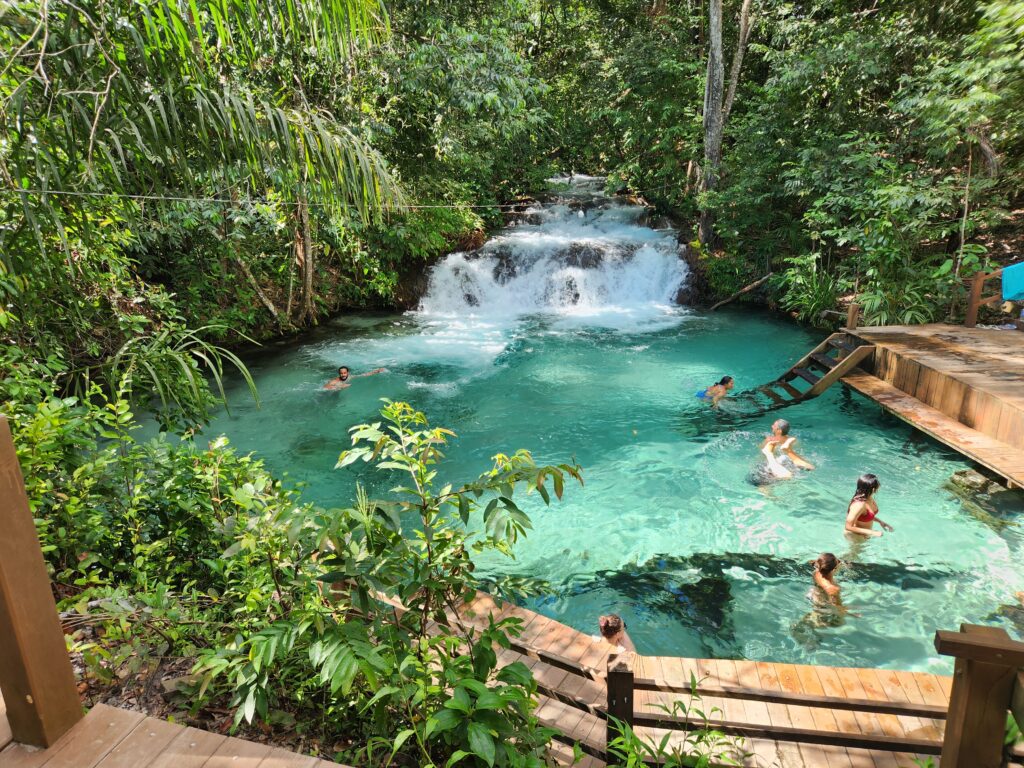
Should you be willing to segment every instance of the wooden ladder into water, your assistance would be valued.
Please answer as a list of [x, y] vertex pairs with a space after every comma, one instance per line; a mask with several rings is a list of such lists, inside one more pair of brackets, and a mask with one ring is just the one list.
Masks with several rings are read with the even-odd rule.
[[[758, 387], [755, 391], [764, 394], [772, 401], [772, 407], [784, 407], [818, 396], [845, 375], [851, 372], [857, 365], [874, 351], [874, 346], [846, 332], [838, 332], [833, 334], [803, 357], [775, 381]], [[804, 390], [798, 386], [808, 385]]]

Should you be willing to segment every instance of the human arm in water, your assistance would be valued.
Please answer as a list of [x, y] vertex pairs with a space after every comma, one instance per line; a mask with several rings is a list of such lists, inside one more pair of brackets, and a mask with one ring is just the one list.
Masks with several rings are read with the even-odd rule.
[[814, 571], [814, 580], [817, 586], [821, 588], [834, 604], [838, 603], [841, 590], [839, 586], [823, 576], [819, 571]]
[[711, 403], [711, 407], [716, 408], [718, 407], [719, 403], [727, 394], [726, 388], [721, 385], [717, 384], [708, 388], [707, 392], [707, 396], [710, 397]]
[[352, 379], [357, 378], [370, 376], [381, 373], [386, 372], [386, 368], [381, 367], [365, 373], [359, 374], [349, 375], [348, 378], [343, 380], [340, 376], [330, 380], [324, 385], [323, 389], [328, 390], [338, 390], [349, 387]]
[[782, 446], [783, 450], [793, 463], [796, 466], [804, 469], [811, 470], [815, 469], [814, 465], [796, 453], [793, 447], [797, 441], [796, 437], [791, 437]]
[[765, 456], [768, 467], [772, 474], [779, 478], [787, 479], [793, 477], [792, 473], [780, 463], [774, 452], [774, 448], [777, 443], [769, 438], [762, 447], [761, 452]]
[[[882, 532], [874, 530], [870, 527], [864, 527], [859, 524], [861, 516], [867, 511], [873, 511], [866, 501], [857, 500], [851, 503], [846, 518], [845, 530], [848, 532], [866, 536], [878, 537], [882, 536]], [[894, 530], [892, 526], [877, 517], [877, 508], [876, 506], [874, 519], [886, 531], [891, 532]]]

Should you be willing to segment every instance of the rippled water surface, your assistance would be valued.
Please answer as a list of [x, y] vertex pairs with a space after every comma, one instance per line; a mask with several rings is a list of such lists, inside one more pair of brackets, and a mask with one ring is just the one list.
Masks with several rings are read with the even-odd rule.
[[[716, 412], [700, 404], [693, 393], [728, 372], [741, 389], [771, 380], [822, 337], [781, 319], [742, 310], [705, 314], [670, 305], [686, 271], [676, 254], [674, 233], [644, 228], [634, 208], [584, 195], [543, 209], [477, 254], [455, 255], [438, 266], [422, 312], [403, 315], [361, 315], [336, 321], [303, 340], [268, 350], [250, 361], [264, 404], [258, 411], [239, 393], [209, 433], [224, 433], [242, 450], [256, 450], [273, 470], [308, 484], [306, 497], [327, 506], [347, 506], [358, 478], [381, 494], [392, 484], [380, 474], [332, 469], [351, 426], [374, 419], [381, 397], [406, 400], [458, 434], [442, 472], [451, 480], [467, 480], [489, 467], [489, 456], [525, 446], [543, 463], [576, 458], [585, 469], [586, 487], [568, 487], [562, 504], [525, 503], [535, 526], [513, 561], [486, 560], [488, 572], [526, 574], [550, 581], [553, 593], [528, 606], [589, 633], [600, 613], [621, 613], [640, 652], [948, 671], [931, 647], [932, 632], [968, 621], [1000, 624], [1020, 636], [1024, 612], [1014, 595], [1024, 589], [1023, 499], [1012, 493], [964, 500], [947, 483], [952, 473], [967, 466], [958, 455], [908, 428], [870, 402], [839, 387], [783, 412], [816, 470], [765, 488], [750, 483], [760, 440], [778, 414], [755, 413], [736, 400]], [[896, 532], [857, 546], [843, 535], [844, 512], [858, 474], [866, 470], [880, 475], [879, 510]], [[815, 608], [808, 560], [828, 550], [851, 562], [838, 576], [850, 614], [841, 616]], [[341, 363], [358, 372], [385, 365], [387, 373], [356, 379], [350, 389], [330, 393], [319, 388]]]

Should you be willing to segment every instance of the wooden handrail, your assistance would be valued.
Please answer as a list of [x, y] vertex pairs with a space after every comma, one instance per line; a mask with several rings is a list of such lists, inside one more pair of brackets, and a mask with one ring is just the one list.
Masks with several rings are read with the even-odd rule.
[[1002, 275], [1003, 270], [1001, 268], [988, 273], [984, 272], [976, 273], [972, 279], [964, 325], [969, 328], [976, 327], [978, 313], [981, 306], [994, 303], [1000, 300], [1001, 296], [997, 295], [982, 300], [982, 295], [985, 283], [988, 279]]
[[35, 746], [50, 746], [82, 717], [83, 712], [35, 526], [7, 419], [0, 414], [0, 571], [0, 684], [14, 741]]
[[959, 633], [941, 631], [936, 633], [935, 646], [938, 653], [956, 657], [953, 682], [941, 759], [942, 768], [999, 768], [1003, 761], [1003, 742], [1006, 714], [1014, 699], [1014, 688], [1019, 674], [1018, 667], [1024, 663], [1024, 643], [1013, 641], [1005, 631], [998, 628], [964, 624]]

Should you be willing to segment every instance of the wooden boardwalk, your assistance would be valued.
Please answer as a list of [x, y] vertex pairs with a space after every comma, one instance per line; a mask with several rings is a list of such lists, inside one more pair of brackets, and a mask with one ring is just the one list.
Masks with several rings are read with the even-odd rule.
[[918, 326], [894, 326], [856, 329], [850, 333], [875, 347], [873, 356], [860, 365], [863, 370], [846, 375], [842, 381], [923, 431], [1005, 478], [1012, 485], [1024, 489], [1024, 332], [935, 324]]
[[[920, 746], [921, 752], [824, 744], [812, 744], [769, 738], [747, 738], [743, 744], [750, 752], [743, 765], [769, 768], [913, 768], [915, 759], [939, 752], [953, 679], [928, 673], [852, 668], [838, 668], [765, 662], [657, 657], [638, 657], [636, 678], [688, 689], [692, 675], [702, 687], [728, 696], [702, 694], [697, 705], [713, 719], [748, 726], [752, 732], [765, 725], [777, 730], [794, 729], [841, 741], [845, 737], [883, 743], [899, 741]], [[543, 695], [537, 713], [542, 722], [556, 728], [574, 740], [597, 749], [604, 748], [606, 720], [558, 699], [559, 695], [575, 699], [596, 709], [603, 708], [607, 696], [604, 681], [576, 675], [556, 664], [560, 658], [600, 672], [606, 665], [610, 649], [608, 645], [551, 619], [507, 603], [499, 607], [491, 596], [481, 595], [463, 611], [468, 620], [482, 623], [487, 615], [521, 618], [524, 630], [517, 643], [537, 652], [529, 655], [510, 648], [499, 655], [500, 664], [524, 661], [551, 695]], [[665, 714], [660, 707], [677, 700], [689, 703], [691, 696], [657, 691], [637, 691], [635, 713]], [[845, 709], [841, 699], [875, 704], [878, 711]], [[642, 727], [635, 730], [645, 738], [660, 739], [667, 731]], [[602, 761], [588, 756], [583, 766], [603, 766]], [[815, 701], [810, 707], [797, 701]], [[670, 738], [680, 739], [684, 734], [678, 732]]]
[[[337, 764], [266, 745], [187, 727], [134, 712], [100, 704], [96, 706], [77, 724], [48, 749], [39, 749], [12, 743], [0, 747], [0, 767], [5, 768], [338, 768]], [[5, 732], [0, 725], [0, 746]], [[4, 727], [7, 719], [0, 714]]]

